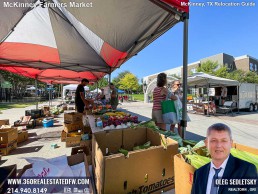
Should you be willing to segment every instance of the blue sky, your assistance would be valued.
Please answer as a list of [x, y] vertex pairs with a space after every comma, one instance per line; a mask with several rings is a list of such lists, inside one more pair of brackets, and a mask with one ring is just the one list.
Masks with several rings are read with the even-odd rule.
[[[206, 57], [214, 55], [223, 52], [236, 57], [248, 54], [253, 57], [258, 58], [258, 1], [256, 0], [250, 1], [248, 0], [244, 2], [255, 2], [255, 6], [223, 7], [209, 7], [206, 3], [204, 7], [190, 6], [189, 33], [189, 48], [188, 63], [194, 62]], [[121, 72], [128, 70], [137, 76], [140, 80], [142, 77], [169, 69], [180, 66], [182, 65], [183, 43], [183, 23], [181, 22], [175, 26], [156, 40], [154, 42], [124, 64], [117, 70], [112, 73], [112, 78], [117, 76]], [[230, 1], [222, 0], [221, 2], [243, 2], [238, 0]], [[195, 0], [191, 2], [208, 2], [206, 1], [197, 1]]]

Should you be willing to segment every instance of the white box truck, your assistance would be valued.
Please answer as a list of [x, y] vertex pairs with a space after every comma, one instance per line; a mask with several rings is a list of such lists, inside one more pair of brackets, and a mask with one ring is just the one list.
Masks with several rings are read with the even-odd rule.
[[241, 109], [247, 109], [251, 112], [252, 111], [257, 111], [258, 107], [258, 84], [250, 83], [241, 83], [238, 88], [238, 93], [239, 97], [238, 108]]

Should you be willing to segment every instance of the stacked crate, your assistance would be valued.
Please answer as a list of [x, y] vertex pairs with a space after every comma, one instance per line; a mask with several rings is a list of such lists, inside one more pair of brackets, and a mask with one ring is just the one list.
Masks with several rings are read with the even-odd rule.
[[4, 120], [0, 120], [0, 127], [3, 125], [9, 125], [9, 119], [2, 119]]
[[81, 139], [83, 133], [84, 125], [83, 127], [82, 116], [84, 116], [80, 113], [73, 112], [71, 113], [65, 113], [64, 116], [64, 130], [62, 131], [61, 140], [66, 142], [66, 147], [72, 147], [80, 145]]
[[7, 155], [13, 150], [17, 148], [17, 144], [18, 134], [17, 128], [2, 128], [4, 129], [0, 129], [0, 155]]
[[28, 140], [28, 130], [27, 132], [26, 127], [22, 126], [23, 127], [18, 127], [18, 137], [17, 142], [18, 144], [24, 142]]

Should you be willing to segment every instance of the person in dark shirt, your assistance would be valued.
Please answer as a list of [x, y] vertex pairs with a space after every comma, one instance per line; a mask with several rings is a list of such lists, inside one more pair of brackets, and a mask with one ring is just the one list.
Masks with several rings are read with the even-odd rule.
[[116, 110], [118, 105], [118, 93], [116, 88], [113, 83], [110, 83], [110, 89], [112, 90], [110, 102], [111, 105], [113, 110]]
[[90, 101], [85, 99], [85, 91], [84, 87], [89, 84], [89, 81], [86, 79], [82, 79], [81, 82], [82, 83], [78, 85], [76, 90], [75, 99], [75, 103], [77, 112], [82, 113], [83, 113], [84, 109], [85, 105], [87, 109], [87, 106], [88, 108], [90, 102], [88, 102]]

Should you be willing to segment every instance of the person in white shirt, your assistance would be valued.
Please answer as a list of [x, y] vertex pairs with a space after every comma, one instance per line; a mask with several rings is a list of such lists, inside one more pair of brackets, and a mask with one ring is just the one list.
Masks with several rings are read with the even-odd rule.
[[227, 97], [227, 87], [223, 86], [221, 89], [221, 102], [223, 106], [224, 104], [224, 103]]
[[[207, 131], [207, 135], [205, 140], [205, 144], [210, 154], [212, 161], [209, 163], [196, 170], [194, 174], [193, 184], [191, 194], [232, 194], [231, 187], [220, 186], [216, 186], [214, 183], [216, 179], [220, 178], [240, 179], [246, 179], [250, 178], [255, 179], [257, 178], [257, 171], [255, 165], [252, 164], [234, 157], [229, 153], [233, 143], [231, 129], [226, 125], [222, 123], [217, 123], [210, 126]], [[239, 194], [248, 193], [250, 192], [238, 191], [234, 191], [234, 194]]]
[[[176, 95], [180, 98], [177, 100], [181, 100], [182, 102], [182, 98], [183, 96], [180, 88], [181, 86], [180, 80], [175, 80], [172, 82], [172, 86], [171, 91], [172, 95]], [[178, 125], [177, 123], [178, 129], [177, 127], [178, 133], [182, 138], [183, 133], [182, 135], [182, 132], [181, 121], [179, 121]], [[170, 129], [170, 131], [175, 132], [175, 124], [171, 124]]]

